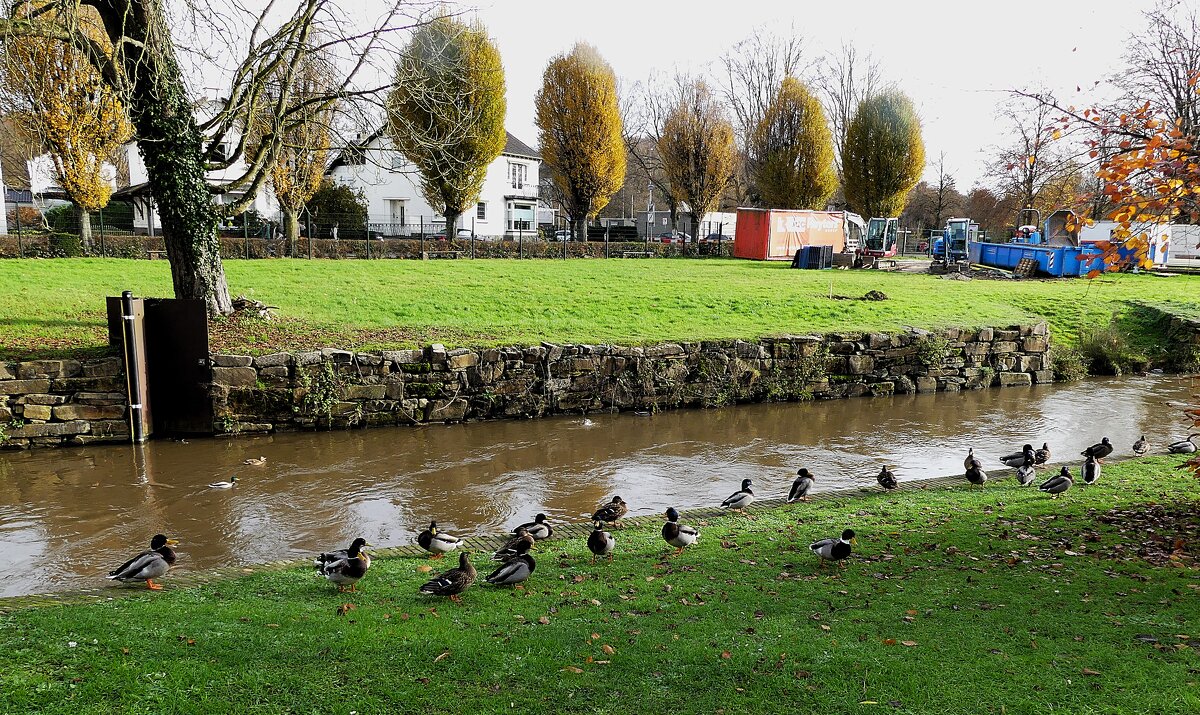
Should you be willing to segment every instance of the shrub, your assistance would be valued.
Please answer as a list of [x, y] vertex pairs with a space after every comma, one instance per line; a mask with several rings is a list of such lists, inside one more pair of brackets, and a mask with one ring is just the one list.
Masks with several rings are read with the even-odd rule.
[[919, 362], [928, 369], [942, 364], [952, 353], [951, 343], [949, 339], [940, 335], [928, 334], [918, 340], [916, 344], [917, 350], [916, 355]]
[[1065, 382], [1076, 381], [1087, 377], [1089, 373], [1084, 357], [1076, 348], [1055, 348], [1052, 354], [1052, 368], [1055, 380]]
[[1150, 360], [1145, 354], [1131, 344], [1128, 337], [1120, 328], [1115, 319], [1105, 326], [1081, 330], [1078, 342], [1078, 349], [1090, 374], [1102, 374], [1119, 375], [1129, 372], [1142, 371], [1148, 367]]

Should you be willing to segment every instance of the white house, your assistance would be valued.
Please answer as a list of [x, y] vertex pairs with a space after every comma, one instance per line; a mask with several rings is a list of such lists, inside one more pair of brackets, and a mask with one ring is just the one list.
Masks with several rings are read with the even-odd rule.
[[[379, 131], [340, 151], [326, 171], [334, 181], [362, 191], [367, 201], [370, 230], [385, 236], [406, 236], [444, 230], [445, 218], [429, 205], [419, 189], [419, 175], [414, 165], [399, 152], [384, 131]], [[479, 236], [504, 237], [537, 232], [537, 219], [540, 154], [508, 132], [506, 144], [501, 154], [488, 168], [483, 186], [474, 211], [468, 211], [460, 219], [459, 228]]]

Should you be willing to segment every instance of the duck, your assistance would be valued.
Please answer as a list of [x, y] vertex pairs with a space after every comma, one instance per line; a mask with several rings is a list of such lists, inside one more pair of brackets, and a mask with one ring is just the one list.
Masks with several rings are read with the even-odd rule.
[[628, 512], [628, 506], [620, 496], [614, 496], [610, 502], [601, 506], [592, 516], [592, 521], [599, 521], [607, 523], [618, 523], [621, 518]]
[[538, 541], [550, 538], [553, 534], [553, 528], [546, 522], [547, 516], [543, 513], [538, 513], [534, 521], [525, 523], [518, 526], [513, 533], [516, 534], [518, 530], [523, 529], [535, 540]]
[[1027, 459], [1021, 466], [1017, 468], [1016, 476], [1021, 487], [1032, 485], [1036, 475], [1035, 463], [1034, 459]]
[[534, 545], [534, 539], [522, 525], [516, 528], [516, 536], [508, 540], [501, 548], [496, 551], [491, 560], [502, 562], [506, 562], [527, 551]]
[[460, 538], [439, 530], [435, 521], [431, 521], [428, 529], [420, 533], [417, 538], [417, 542], [422, 548], [431, 553], [431, 558], [442, 558], [445, 554], [458, 548], [462, 542]]
[[879, 485], [885, 489], [890, 490], [897, 488], [898, 484], [894, 473], [890, 470], [889, 465], [883, 465], [876, 478]]
[[1145, 435], [1143, 435], [1132, 445], [1132, 450], [1136, 455], [1141, 456], [1145, 455], [1149, 449], [1149, 443]]
[[787, 499], [787, 503], [792, 503], [798, 500], [808, 501], [808, 495], [815, 482], [815, 478], [807, 468], [800, 468], [793, 483]]
[[236, 485], [238, 478], [235, 474], [227, 481], [220, 481], [207, 484], [208, 488], [217, 489], [230, 489]]
[[1194, 433], [1188, 435], [1187, 439], [1171, 443], [1168, 447], [1168, 452], [1172, 454], [1188, 454], [1196, 452], [1197, 447], [1194, 441], [1195, 437], [1200, 436], [1200, 433]]
[[1096, 457], [1092, 456], [1088, 456], [1081, 468], [1081, 476], [1084, 484], [1089, 485], [1093, 484], [1099, 479], [1101, 471], [1101, 466]]
[[818, 563], [823, 565], [824, 561], [840, 561], [849, 557], [852, 552], [852, 545], [856, 543], [856, 534], [852, 529], [846, 528], [839, 538], [827, 538], [811, 543], [809, 549], [822, 560]]
[[1101, 441], [1085, 449], [1081, 454], [1086, 457], [1093, 456], [1098, 460], [1102, 460], [1113, 452], [1113, 446], [1108, 437], [1103, 437]]
[[675, 555], [681, 555], [686, 547], [696, 542], [700, 535], [699, 530], [691, 526], [678, 523], [680, 516], [675, 507], [669, 507], [665, 513], [667, 519], [662, 528], [662, 538], [670, 545], [676, 547]]
[[755, 499], [752, 489], [752, 480], [748, 478], [742, 480], [740, 489], [732, 494], [723, 501], [720, 506], [727, 509], [744, 513], [744, 509], [748, 507]]
[[337, 585], [339, 592], [356, 591], [356, 583], [365, 576], [371, 564], [371, 560], [364, 547], [371, 546], [364, 539], [360, 537], [353, 540], [348, 549], [324, 553], [320, 554], [314, 561], [318, 568], [318, 572], [331, 582]]
[[523, 552], [498, 568], [486, 577], [485, 581], [490, 584], [500, 586], [505, 585], [514, 586], [527, 580], [536, 568], [536, 563], [532, 555], [528, 553], [529, 546], [525, 544]]
[[178, 541], [171, 539], [160, 533], [155, 535], [150, 542], [150, 549], [142, 552], [131, 558], [115, 569], [109, 572], [106, 578], [123, 582], [144, 581], [149, 590], [162, 590], [161, 584], [154, 583], [154, 579], [163, 577], [176, 562], [176, 555], [172, 547], [178, 545]]
[[965, 475], [966, 479], [972, 484], [982, 486], [986, 484], [988, 477], [983, 468], [982, 462], [976, 457], [974, 457], [972, 448], [963, 464], [966, 466]]
[[592, 562], [594, 564], [597, 556], [607, 556], [609, 561], [614, 560], [615, 540], [613, 536], [610, 532], [603, 530], [603, 523], [597, 520], [593, 522], [594, 528], [587, 540], [587, 548], [593, 553]]
[[244, 460], [243, 464], [251, 466], [262, 466], [266, 464], [267, 460], [268, 459], [264, 456], [263, 456], [249, 458]]
[[1014, 453], [1001, 457], [1001, 462], [1007, 466], [1012, 467], [1019, 467], [1023, 465], [1027, 455], [1032, 457], [1036, 460], [1036, 452], [1031, 444], [1025, 444], [1020, 452]]
[[1048, 442], [1044, 442], [1042, 447], [1035, 451], [1035, 466], [1047, 464], [1051, 457], [1051, 451], [1048, 445]]
[[461, 603], [460, 594], [472, 585], [477, 577], [477, 572], [470, 560], [470, 550], [460, 552], [459, 566], [443, 573], [419, 587], [419, 592], [431, 595], [446, 596], [456, 603]]
[[1070, 489], [1073, 484], [1073, 480], [1068, 467], [1063, 466], [1059, 474], [1047, 480], [1038, 487], [1040, 491], [1050, 494], [1055, 498]]

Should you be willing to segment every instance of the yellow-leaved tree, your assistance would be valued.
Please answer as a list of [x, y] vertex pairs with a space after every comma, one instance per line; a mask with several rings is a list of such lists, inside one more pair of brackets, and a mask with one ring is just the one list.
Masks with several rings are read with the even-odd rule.
[[848, 127], [842, 157], [842, 168], [845, 198], [850, 210], [867, 217], [898, 217], [904, 209], [909, 193], [921, 179], [925, 164], [925, 151], [919, 119], [910, 99], [899, 90], [891, 89], [862, 99]]
[[394, 89], [388, 100], [389, 134], [401, 153], [419, 169], [422, 193], [431, 206], [445, 216], [447, 237], [455, 237], [459, 216], [478, 200], [488, 168], [505, 147], [506, 84], [500, 53], [480, 22], [466, 24], [443, 14], [416, 31], [398, 60]]
[[623, 138], [615, 76], [611, 67], [592, 46], [578, 42], [570, 52], [552, 58], [544, 73], [542, 87], [535, 100], [536, 117], [543, 160], [562, 196], [564, 207], [570, 218], [576, 240], [586, 241], [586, 221], [604, 207], [623, 184], [626, 170], [626, 151]]
[[799, 80], [789, 76], [784, 78], [780, 89], [749, 137], [748, 148], [749, 174], [763, 206], [770, 208], [799, 209], [824, 209], [837, 187], [832, 134], [819, 99]]
[[658, 154], [672, 195], [678, 204], [686, 204], [693, 232], [699, 234], [702, 216], [716, 209], [736, 167], [736, 152], [734, 130], [723, 109], [705, 82], [696, 80], [681, 87], [677, 101], [668, 111], [657, 144]]
[[[2, 83], [0, 90], [8, 114], [19, 121], [49, 155], [53, 163], [56, 180], [78, 209], [81, 242], [85, 250], [91, 247], [91, 214], [106, 207], [112, 194], [111, 179], [104, 170], [104, 165], [131, 136], [133, 131], [125, 108], [85, 54], [74, 46], [53, 37], [30, 35], [11, 38], [3, 44]], [[92, 8], [80, 7], [70, 19], [92, 41], [95, 52], [111, 53], [112, 48]], [[30, 24], [51, 27], [64, 21], [59, 9], [44, 1], [21, 3], [13, 12], [25, 17]]]

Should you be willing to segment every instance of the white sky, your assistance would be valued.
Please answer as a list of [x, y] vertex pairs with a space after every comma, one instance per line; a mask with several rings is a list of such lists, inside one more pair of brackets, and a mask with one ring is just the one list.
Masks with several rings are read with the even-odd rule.
[[702, 71], [728, 48], [764, 25], [782, 30], [793, 24], [805, 37], [812, 59], [849, 41], [878, 58], [885, 74], [913, 99], [922, 117], [928, 159], [933, 160], [944, 150], [949, 168], [964, 192], [981, 176], [989, 148], [1003, 141], [1003, 125], [993, 117], [1004, 90], [1045, 86], [1064, 98], [1074, 98], [1076, 85], [1087, 89], [1120, 67], [1128, 34], [1142, 26], [1141, 11], [1150, 7], [1151, 1], [1010, 0], [982, 3], [977, 0], [892, 2], [868, 0], [829, 2], [750, 0], [586, 0], [476, 0], [477, 13], [499, 46], [507, 72], [509, 130], [528, 144], [537, 144], [533, 103], [547, 61], [581, 39], [595, 45], [625, 83], [644, 80], [656, 69]]

